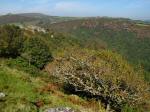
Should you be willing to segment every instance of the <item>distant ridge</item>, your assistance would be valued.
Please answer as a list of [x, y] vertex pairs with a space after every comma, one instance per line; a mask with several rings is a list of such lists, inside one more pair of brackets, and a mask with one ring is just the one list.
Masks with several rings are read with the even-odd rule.
[[14, 14], [8, 13], [10, 14], [2, 15], [0, 17], [0, 25], [5, 24], [19, 23], [23, 24], [27, 24], [36, 25], [43, 26], [48, 24], [60, 22], [65, 21], [76, 19], [77, 18], [69, 17], [65, 17], [51, 16], [39, 13], [26, 13]]
[[12, 15], [17, 15], [26, 17], [37, 18], [46, 18], [47, 16], [47, 18], [51, 17], [51, 16], [40, 13], [22, 13], [18, 14], [14, 14]]

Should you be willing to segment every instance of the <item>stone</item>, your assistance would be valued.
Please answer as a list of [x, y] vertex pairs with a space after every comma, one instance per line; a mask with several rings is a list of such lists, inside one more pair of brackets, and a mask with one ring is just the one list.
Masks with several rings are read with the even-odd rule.
[[4, 98], [6, 95], [2, 92], [0, 92], [0, 98]]
[[57, 108], [51, 108], [44, 111], [45, 112], [76, 112], [76, 111], [69, 107], [59, 107]]

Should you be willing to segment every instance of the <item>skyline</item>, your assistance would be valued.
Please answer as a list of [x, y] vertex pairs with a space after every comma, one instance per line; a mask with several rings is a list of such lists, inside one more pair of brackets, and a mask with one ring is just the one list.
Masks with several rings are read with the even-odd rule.
[[1, 1], [0, 8], [0, 14], [3, 15], [9, 13], [42, 13], [54, 16], [61, 16], [80, 17], [84, 17], [99, 16], [118, 17], [128, 18], [135, 19], [146, 20], [150, 20], [150, 0], [0, 0]]

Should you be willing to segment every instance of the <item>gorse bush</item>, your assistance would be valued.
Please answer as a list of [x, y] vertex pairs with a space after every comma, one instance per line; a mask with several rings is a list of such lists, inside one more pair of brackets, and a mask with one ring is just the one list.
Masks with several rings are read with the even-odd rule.
[[22, 46], [23, 44], [23, 35], [22, 31], [19, 27], [11, 25], [6, 25], [1, 27], [0, 28], [0, 56], [7, 57], [15, 57], [19, 55], [20, 55]]
[[24, 52], [20, 55], [30, 63], [28, 64], [31, 64], [37, 67], [38, 68], [42, 69], [46, 63], [49, 63], [47, 62], [52, 61], [53, 58], [51, 53], [50, 52], [48, 47], [45, 43], [45, 42], [40, 39], [40, 38], [32, 37], [34, 38], [29, 38], [25, 41], [23, 51]]

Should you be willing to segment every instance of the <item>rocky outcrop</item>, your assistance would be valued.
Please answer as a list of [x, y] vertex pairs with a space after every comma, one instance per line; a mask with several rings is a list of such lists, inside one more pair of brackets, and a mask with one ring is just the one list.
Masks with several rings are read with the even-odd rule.
[[60, 107], [56, 108], [51, 108], [44, 111], [45, 112], [79, 112], [81, 111], [76, 111], [69, 107]]

